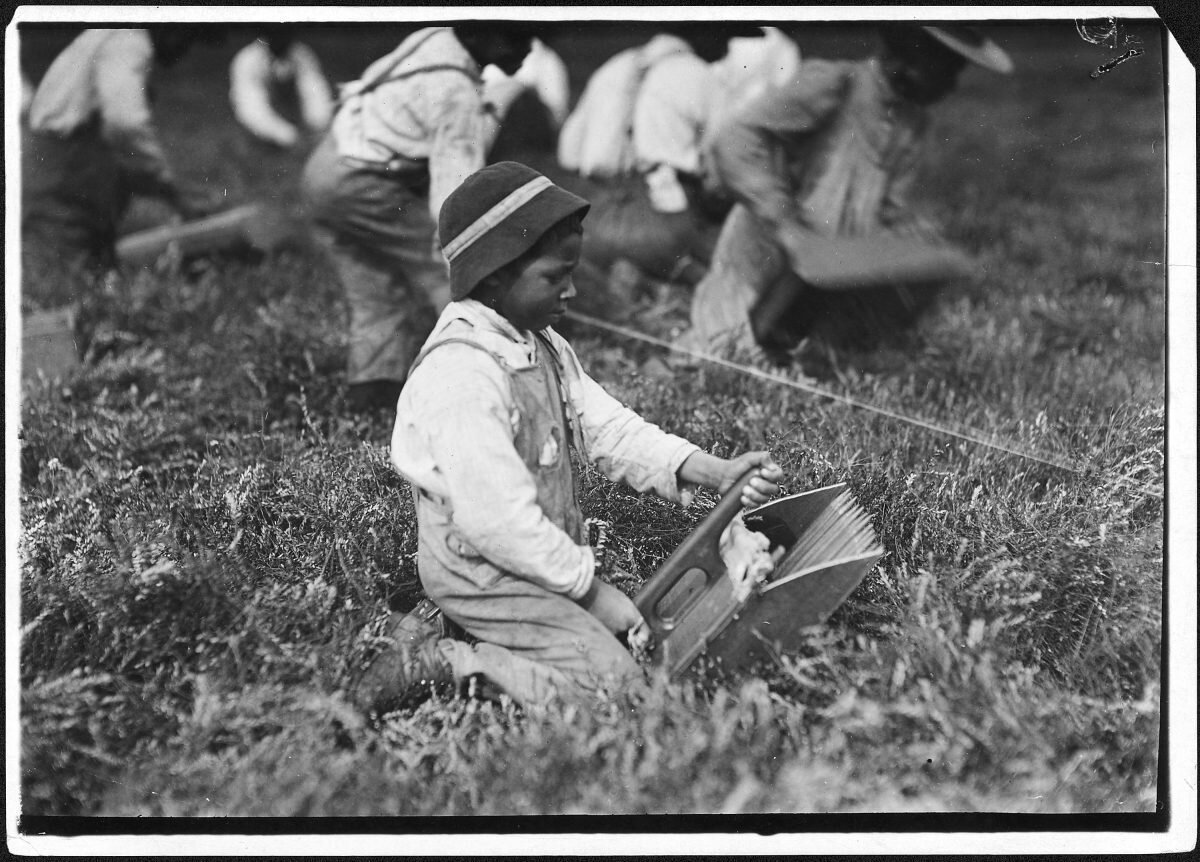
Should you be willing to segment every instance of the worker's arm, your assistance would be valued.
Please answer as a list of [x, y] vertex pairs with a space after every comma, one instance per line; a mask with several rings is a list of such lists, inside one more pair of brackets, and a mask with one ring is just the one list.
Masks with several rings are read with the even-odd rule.
[[573, 408], [580, 421], [587, 457], [610, 480], [623, 482], [638, 491], [652, 490], [665, 499], [686, 504], [691, 496], [677, 483], [677, 472], [680, 466], [698, 447], [680, 437], [667, 433], [619, 402], [583, 371], [574, 352], [562, 337], [552, 332], [551, 341], [562, 363], [564, 382]]
[[295, 83], [305, 124], [310, 130], [317, 131], [325, 129], [331, 121], [334, 108], [332, 88], [324, 73], [316, 54], [309, 46], [297, 43], [292, 46], [290, 56], [295, 68]]
[[175, 193], [175, 178], [159, 141], [146, 95], [153, 61], [153, 49], [148, 39], [139, 39], [134, 31], [116, 33], [103, 44], [96, 55], [94, 77], [104, 138], [110, 143], [136, 192], [171, 199]]
[[758, 466], [761, 470], [742, 497], [747, 505], [761, 504], [779, 491], [776, 485], [783, 475], [766, 452], [752, 452], [733, 459], [725, 459], [703, 453], [696, 445], [663, 430], [620, 403], [583, 371], [573, 350], [559, 335], [551, 334], [551, 340], [564, 366], [564, 376], [569, 396], [582, 424], [588, 457], [607, 478], [627, 484], [639, 491], [653, 490], [666, 499], [687, 503], [689, 486], [704, 486], [724, 494], [750, 467]]
[[164, 199], [186, 217], [205, 215], [218, 209], [223, 199], [218, 191], [180, 182], [175, 176], [165, 156], [155, 128], [146, 95], [153, 58], [153, 48], [148, 39], [138, 38], [137, 31], [121, 31], [105, 42], [96, 56], [95, 79], [103, 134], [112, 146], [134, 192]]
[[750, 469], [757, 468], [757, 473], [745, 487], [742, 493], [742, 504], [747, 507], [762, 505], [779, 491], [778, 484], [783, 478], [782, 470], [766, 451], [751, 451], [732, 459], [725, 459], [698, 451], [687, 458], [679, 468], [678, 477], [680, 482], [703, 486], [722, 494], [730, 490], [738, 479]]
[[257, 41], [242, 49], [235, 57], [230, 66], [230, 97], [232, 110], [239, 123], [258, 138], [285, 148], [293, 146], [300, 136], [296, 127], [278, 114], [272, 105], [270, 98], [271, 76], [271, 60], [269, 48]]
[[514, 77], [536, 92], [540, 100], [550, 112], [557, 127], [561, 127], [566, 118], [569, 109], [570, 95], [568, 72], [565, 64], [559, 55], [544, 43], [535, 38], [532, 43], [531, 50], [526, 60]]
[[483, 132], [489, 148], [495, 140], [511, 106], [529, 87], [523, 80], [512, 76], [490, 75], [485, 77], [482, 93], [484, 108]]

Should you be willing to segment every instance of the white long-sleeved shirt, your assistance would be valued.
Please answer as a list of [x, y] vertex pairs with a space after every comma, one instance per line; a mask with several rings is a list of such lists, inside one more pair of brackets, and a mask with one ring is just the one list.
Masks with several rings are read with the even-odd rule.
[[642, 82], [635, 101], [632, 133], [638, 168], [645, 171], [661, 163], [677, 171], [697, 175], [700, 170], [700, 143], [711, 109], [714, 92], [712, 67], [694, 53], [680, 52], [660, 59], [650, 68]]
[[424, 28], [405, 39], [396, 50], [368, 67], [361, 78], [342, 89], [343, 102], [330, 127], [340, 155], [386, 166], [400, 161], [402, 167], [427, 168], [430, 179], [429, 205], [432, 218], [436, 222], [444, 199], [468, 176], [484, 166], [487, 150], [499, 127], [484, 105], [479, 66], [458, 40], [450, 27]]
[[589, 177], [614, 177], [632, 172], [637, 166], [638, 158], [631, 132], [635, 124], [636, 102], [648, 71], [671, 55], [692, 52], [687, 42], [673, 34], [658, 34], [644, 45], [619, 52], [594, 71], [574, 109], [564, 123], [559, 138], [557, 151], [558, 161], [563, 167]]
[[645, 170], [664, 163], [675, 170], [696, 175], [701, 171], [701, 140], [714, 115], [729, 109], [732, 103], [749, 101], [771, 86], [781, 86], [795, 79], [800, 67], [800, 54], [796, 44], [776, 28], [766, 27], [762, 37], [741, 37], [730, 39], [727, 55], [710, 65], [692, 53], [677, 53], [658, 60], [647, 72], [638, 93], [634, 111], [633, 138], [639, 168]]
[[[537, 503], [536, 482], [513, 445], [519, 421], [507, 374], [490, 355], [463, 344], [449, 344], [432, 351], [414, 370], [400, 395], [391, 443], [391, 463], [411, 484], [450, 504], [456, 530], [479, 554], [498, 567], [577, 600], [583, 596], [592, 584], [594, 561], [590, 548], [576, 545], [570, 536], [550, 521]], [[573, 350], [565, 340], [549, 330], [550, 339], [562, 362], [564, 387], [579, 418], [585, 450], [603, 475], [642, 491], [652, 490], [667, 500], [688, 502], [692, 488], [680, 487], [676, 471], [698, 447], [647, 422], [612, 397], [583, 371]], [[517, 331], [505, 318], [472, 299], [448, 304], [429, 339], [465, 334], [519, 370], [536, 364], [534, 333]]]
[[272, 88], [278, 84], [289, 84], [295, 88], [304, 125], [310, 130], [319, 131], [328, 125], [333, 113], [332, 91], [315, 54], [308, 46], [301, 43], [292, 43], [283, 58], [275, 56], [264, 40], [259, 39], [244, 47], [235, 55], [230, 67], [230, 97], [233, 113], [240, 123], [256, 136], [283, 146], [293, 146], [300, 136], [297, 128], [278, 113], [272, 103]]
[[158, 191], [173, 184], [173, 175], [153, 125], [147, 90], [154, 57], [153, 43], [145, 29], [87, 29], [55, 59], [37, 88], [30, 106], [29, 124], [32, 131], [67, 137], [98, 118], [102, 136], [112, 145], [117, 158], [134, 179], [139, 190]]
[[795, 43], [776, 28], [765, 28], [763, 37], [730, 39], [727, 56], [709, 65], [693, 53], [677, 53], [659, 60], [646, 73], [635, 102], [632, 136], [638, 170], [652, 175], [649, 182], [650, 200], [657, 211], [676, 212], [686, 209], [688, 200], [676, 177], [677, 172], [703, 177], [712, 185], [712, 177], [707, 177], [702, 143], [709, 127], [734, 107], [756, 97], [769, 88], [794, 80], [799, 70], [800, 55]]

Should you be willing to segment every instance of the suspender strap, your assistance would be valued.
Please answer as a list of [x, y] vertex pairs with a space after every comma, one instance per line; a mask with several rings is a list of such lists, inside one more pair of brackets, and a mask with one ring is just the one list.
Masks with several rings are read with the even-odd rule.
[[564, 424], [568, 433], [568, 444], [586, 461], [586, 456], [583, 442], [582, 431], [578, 426], [577, 416], [571, 404], [568, 392], [563, 382], [561, 371], [561, 361], [558, 353], [544, 330], [535, 333], [535, 338], [538, 344], [548, 355], [548, 364], [555, 382], [560, 407]]
[[344, 86], [339, 93], [339, 104], [349, 97], [369, 93], [383, 84], [429, 72], [442, 71], [451, 71], [460, 73], [474, 81], [476, 77], [460, 66], [452, 64], [434, 64], [413, 69], [400, 74], [394, 75], [395, 70], [427, 42], [441, 31], [450, 28], [433, 28], [405, 51], [397, 55], [393, 61], [370, 78], [365, 78]]
[[462, 344], [478, 350], [492, 357], [503, 367], [508, 367], [502, 357], [473, 340], [462, 337], [448, 337], [425, 347], [418, 355], [410, 366], [408, 373], [409, 377], [432, 351], [449, 344]]
[[[579, 427], [574, 409], [570, 406], [570, 399], [562, 378], [561, 361], [557, 351], [544, 331], [535, 332], [535, 343], [539, 352], [545, 351], [557, 394], [557, 399], [568, 438], [568, 445], [586, 459], [582, 433]], [[448, 337], [425, 347], [419, 354], [409, 368], [409, 377], [431, 352], [443, 346], [451, 344], [462, 344], [483, 352], [496, 360], [498, 364], [507, 369], [508, 365], [502, 357], [473, 340], [461, 337]]]

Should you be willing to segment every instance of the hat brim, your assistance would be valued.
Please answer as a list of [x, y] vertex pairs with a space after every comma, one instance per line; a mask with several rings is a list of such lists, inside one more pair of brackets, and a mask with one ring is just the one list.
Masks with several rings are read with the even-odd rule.
[[956, 37], [941, 27], [926, 25], [922, 28], [939, 42], [975, 64], [1001, 74], [1010, 74], [1014, 69], [1014, 65], [1008, 54], [993, 41], [983, 36], [981, 43], [977, 45], [969, 43]]
[[458, 301], [470, 295], [484, 278], [515, 260], [535, 245], [548, 230], [562, 220], [575, 214], [586, 215], [591, 206], [587, 200], [556, 185], [550, 185], [461, 252], [450, 264], [451, 298]]

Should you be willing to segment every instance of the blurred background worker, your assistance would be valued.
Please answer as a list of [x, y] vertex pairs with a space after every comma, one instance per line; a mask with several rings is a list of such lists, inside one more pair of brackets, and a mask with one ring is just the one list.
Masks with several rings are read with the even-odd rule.
[[255, 41], [241, 49], [234, 57], [230, 67], [230, 99], [234, 115], [241, 125], [257, 138], [283, 148], [294, 147], [302, 135], [299, 126], [312, 133], [324, 132], [334, 114], [332, 91], [316, 55], [310, 47], [295, 40], [290, 27], [276, 26], [262, 29]]
[[951, 92], [968, 61], [1003, 74], [1013, 69], [1008, 55], [974, 28], [958, 25], [939, 27], [896, 23], [882, 28], [881, 46], [874, 56], [860, 61], [806, 60], [799, 75], [787, 86], [771, 88], [732, 109], [711, 135], [705, 150], [716, 179], [738, 201], [723, 225], [710, 273], [698, 284], [692, 307], [691, 345], [705, 350], [763, 348], [780, 361], [822, 320], [836, 299], [850, 304], [852, 312], [843, 316], [844, 324], [860, 335], [873, 314], [878, 329], [903, 322], [919, 311], [926, 286], [962, 277], [970, 270], [964, 257], [939, 243], [935, 230], [909, 210], [904, 199], [924, 147], [931, 106]]
[[789, 85], [801, 73], [801, 52], [794, 38], [795, 30], [785, 31], [777, 27], [763, 26], [761, 35], [730, 38], [725, 56], [713, 63], [714, 79], [718, 92], [708, 118], [708, 125], [713, 126], [728, 109], [739, 102], [755, 98], [768, 88]]
[[683, 32], [694, 52], [669, 55], [649, 69], [638, 92], [634, 110], [632, 134], [637, 170], [646, 178], [650, 202], [657, 213], [682, 212], [699, 197], [703, 172], [701, 142], [715, 118], [725, 112], [727, 103], [749, 98], [769, 88], [794, 80], [800, 69], [800, 52], [795, 42], [776, 28], [763, 28], [759, 36], [726, 38], [729, 31], [724, 27], [718, 32], [697, 29]]
[[117, 229], [134, 193], [163, 199], [187, 219], [214, 212], [221, 204], [220, 191], [182, 183], [172, 169], [154, 128], [150, 98], [153, 64], [171, 65], [181, 58], [195, 38], [219, 35], [218, 31], [186, 26], [166, 26], [141, 29], [90, 29], [83, 32], [55, 59], [37, 88], [30, 107], [29, 128], [23, 171], [22, 243], [27, 271], [68, 270], [94, 274], [115, 266]]
[[516, 73], [510, 76], [491, 63], [482, 71], [485, 99], [490, 101], [490, 94], [497, 88], [510, 87], [509, 81], [514, 79], [525, 87], [524, 91], [510, 106], [499, 136], [492, 149], [491, 161], [506, 160], [508, 155], [518, 155], [507, 151], [506, 131], [520, 126], [520, 140], [511, 142], [512, 149], [519, 148], [552, 151], [556, 145], [558, 133], [569, 112], [570, 91], [567, 67], [561, 57], [541, 39], [534, 38], [528, 55]]
[[491, 23], [425, 28], [409, 36], [394, 51], [369, 66], [360, 79], [345, 86], [330, 129], [307, 162], [302, 182], [317, 239], [326, 251], [345, 292], [349, 306], [348, 405], [352, 410], [394, 409], [410, 365], [449, 298], [448, 272], [435, 241], [437, 216], [446, 197], [465, 177], [482, 168], [506, 110], [526, 86], [515, 78], [491, 88], [485, 101], [481, 69], [491, 63], [510, 76], [517, 72], [530, 49], [533, 31], [516, 25]]
[[[769, 37], [757, 26], [675, 25], [646, 44], [614, 56], [593, 75], [565, 129], [559, 150], [560, 162], [594, 183], [579, 190], [595, 201], [587, 258], [602, 268], [620, 261], [656, 278], [693, 284], [703, 274], [729, 203], [705, 178], [700, 145], [713, 116], [734, 93], [750, 85], [765, 86], [776, 77], [795, 75], [800, 53], [791, 40], [777, 31]], [[730, 45], [738, 46], [738, 57], [732, 60], [725, 55]]]

